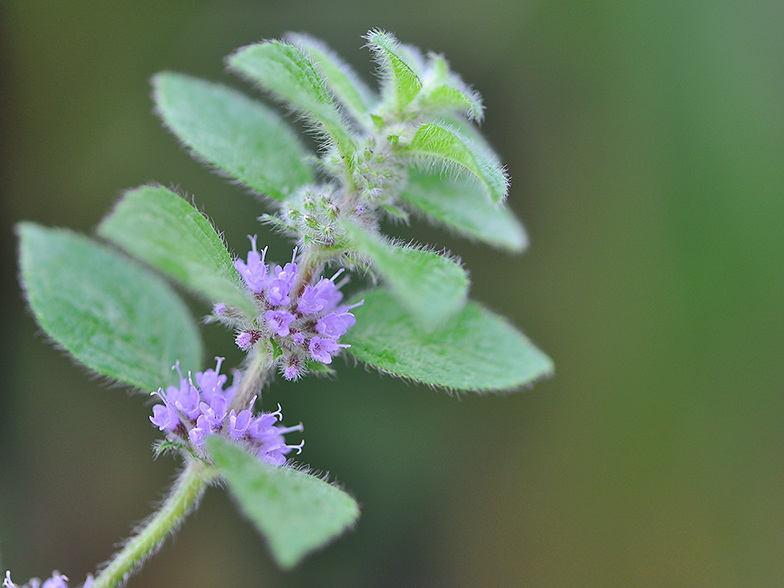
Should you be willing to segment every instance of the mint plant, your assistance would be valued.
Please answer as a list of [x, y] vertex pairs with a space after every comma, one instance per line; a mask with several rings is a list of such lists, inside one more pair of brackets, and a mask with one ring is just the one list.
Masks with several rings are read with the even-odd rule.
[[[260, 218], [263, 225], [292, 239], [291, 261], [269, 262], [262, 237], [252, 235], [248, 254], [234, 258], [211, 222], [185, 198], [157, 184], [128, 190], [96, 230], [100, 240], [27, 222], [19, 224], [21, 280], [32, 312], [47, 335], [91, 371], [156, 397], [149, 420], [163, 435], [154, 452], [176, 454], [185, 464], [165, 503], [84, 586], [105, 588], [122, 584], [197, 505], [206, 487], [221, 482], [265, 538], [273, 558], [283, 568], [289, 568], [357, 523], [358, 503], [345, 491], [290, 459], [303, 449], [304, 424], [283, 423], [282, 407], [262, 407], [262, 390], [274, 376], [294, 381], [314, 372], [331, 372], [335, 357], [345, 353], [383, 372], [447, 390], [485, 392], [517, 389], [553, 371], [552, 362], [505, 319], [467, 298], [470, 279], [458, 259], [430, 247], [404, 243], [381, 232], [382, 220], [407, 220], [412, 213], [423, 215], [463, 235], [518, 254], [528, 244], [523, 228], [504, 204], [510, 182], [498, 158], [475, 126], [485, 114], [481, 97], [455, 74], [442, 56], [399, 43], [391, 34], [373, 29], [365, 38], [380, 75], [380, 92], [373, 91], [323, 43], [300, 33], [242, 48], [227, 58], [228, 67], [298, 114], [320, 143], [317, 153], [309, 153], [281, 114], [231, 88], [168, 71], [153, 77], [155, 109], [171, 132], [199, 158], [266, 198], [270, 211]], [[226, 340], [248, 354], [235, 370], [225, 370], [221, 356], [207, 369], [198, 326], [170, 281], [211, 304], [206, 320], [221, 323], [232, 333]], [[352, 275], [370, 276], [371, 287], [348, 296], [343, 290]], [[28, 585], [63, 588], [68, 580], [56, 571], [49, 580]], [[4, 587], [16, 587], [7, 572]]]

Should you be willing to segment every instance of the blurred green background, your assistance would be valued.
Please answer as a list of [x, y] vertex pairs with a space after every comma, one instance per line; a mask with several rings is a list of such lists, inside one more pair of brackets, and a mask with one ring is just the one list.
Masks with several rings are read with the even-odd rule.
[[[13, 223], [24, 218], [90, 233], [123, 190], [153, 180], [192, 194], [237, 251], [245, 251], [247, 233], [266, 233], [253, 220], [265, 206], [193, 161], [151, 115], [149, 77], [166, 68], [250, 89], [223, 71], [222, 57], [238, 46], [296, 29], [323, 38], [370, 80], [369, 54], [360, 37], [371, 26], [394, 31], [402, 41], [443, 53], [487, 101], [486, 132], [507, 164], [513, 181], [509, 202], [528, 228], [533, 247], [519, 258], [463, 241], [423, 224], [413, 224], [404, 236], [445, 246], [462, 256], [473, 277], [472, 296], [510, 318], [556, 361], [556, 377], [508, 396], [452, 396], [339, 362], [337, 381], [310, 379], [295, 388], [278, 381], [264, 399], [283, 403], [287, 422], [304, 421], [307, 443], [301, 459], [339, 479], [364, 505], [359, 527], [288, 575], [275, 570], [260, 539], [221, 491], [209, 490], [202, 508], [128, 586], [401, 587], [541, 587], [784, 586], [784, 134], [784, 4], [777, 1], [514, 1], [456, 2], [343, 0], [339, 2], [9, 0], [0, 4], [2, 273], [0, 359], [0, 564], [20, 581], [58, 569], [79, 583], [161, 496], [177, 465], [170, 457], [151, 462], [152, 428], [146, 399], [94, 379], [48, 344], [24, 308], [16, 277]], [[205, 326], [209, 352], [240, 359], [225, 332]], [[288, 245], [270, 238], [275, 259], [286, 259]]]

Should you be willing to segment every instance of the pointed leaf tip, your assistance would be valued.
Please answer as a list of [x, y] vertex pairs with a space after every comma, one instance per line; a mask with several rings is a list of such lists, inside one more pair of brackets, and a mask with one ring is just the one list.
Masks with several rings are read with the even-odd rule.
[[357, 322], [341, 339], [352, 346], [346, 350], [368, 364], [386, 372], [428, 384], [455, 390], [484, 392], [518, 389], [553, 373], [553, 362], [505, 319], [491, 312], [475, 302], [468, 302], [464, 308], [447, 323], [436, 329], [425, 331], [387, 290], [377, 289], [362, 293], [365, 303], [353, 311]]
[[273, 557], [282, 568], [287, 569], [294, 567], [310, 552], [326, 545], [354, 525], [359, 516], [359, 507], [355, 500], [344, 491], [309, 473], [290, 467], [271, 466], [260, 461], [241, 447], [221, 437], [214, 435], [205, 440], [216, 467], [227, 482], [230, 491], [237, 501], [241, 510], [252, 522], [267, 541]]
[[420, 126], [409, 144], [402, 151], [408, 155], [428, 161], [440, 162], [448, 169], [455, 166], [466, 170], [473, 174], [482, 185], [493, 202], [502, 202], [507, 195], [509, 183], [508, 177], [502, 166], [488, 157], [483, 148], [464, 138], [457, 132], [435, 123], [428, 123]]

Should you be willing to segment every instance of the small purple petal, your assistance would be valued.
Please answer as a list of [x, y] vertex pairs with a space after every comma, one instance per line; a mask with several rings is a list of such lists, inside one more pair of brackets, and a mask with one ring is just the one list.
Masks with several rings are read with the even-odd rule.
[[284, 377], [289, 380], [296, 380], [300, 375], [302, 368], [300, 357], [296, 354], [292, 354], [287, 358], [288, 363], [283, 372]]
[[289, 294], [292, 286], [285, 280], [275, 279], [269, 282], [267, 289], [267, 299], [271, 305], [275, 306], [288, 305], [291, 301]]
[[153, 415], [150, 419], [152, 423], [158, 427], [162, 431], [174, 431], [179, 427], [180, 423], [179, 415], [177, 413], [171, 406], [162, 404], [156, 404], [153, 408]]
[[331, 339], [314, 336], [310, 341], [309, 346], [309, 350], [312, 358], [315, 360], [325, 364], [330, 364], [332, 361], [332, 355], [337, 353], [339, 351], [340, 345]]
[[167, 388], [167, 396], [177, 410], [186, 415], [191, 419], [195, 420], [200, 415], [199, 405], [200, 399], [198, 391], [189, 381], [181, 380], [181, 388], [177, 389], [172, 387]]
[[305, 339], [304, 335], [300, 332], [294, 332], [291, 336], [293, 342], [297, 345], [301, 345], [303, 344]]
[[247, 350], [253, 346], [260, 338], [260, 333], [254, 329], [249, 331], [243, 331], [238, 334], [235, 339], [235, 342], [239, 348], [243, 350]]
[[246, 409], [237, 414], [233, 409], [229, 415], [229, 430], [231, 437], [235, 440], [240, 439], [246, 432], [250, 424], [251, 418], [251, 414], [250, 410]]
[[297, 309], [300, 313], [307, 314], [315, 313], [333, 308], [342, 298], [342, 294], [331, 280], [322, 279], [314, 286], [307, 286], [298, 303]]
[[234, 264], [237, 271], [242, 277], [246, 284], [254, 293], [259, 294], [263, 291], [267, 274], [267, 266], [263, 263], [266, 253], [266, 247], [260, 255], [257, 250], [256, 241], [257, 235], [252, 237], [249, 236], [252, 245], [252, 249], [247, 256], [247, 263], [240, 259], [235, 260]]
[[68, 588], [67, 582], [68, 578], [66, 576], [62, 575], [55, 571], [50, 579], [46, 580], [42, 585], [41, 588]]
[[211, 428], [208, 419], [205, 415], [201, 415], [198, 419], [195, 427], [191, 428], [189, 432], [189, 437], [192, 443], [197, 446], [200, 447], [204, 445], [204, 440], [205, 436], [211, 433]]
[[227, 376], [220, 374], [221, 365], [225, 358], [220, 357], [216, 357], [216, 366], [215, 370], [209, 369], [204, 372], [196, 372], [195, 377], [196, 383], [200, 390], [205, 401], [209, 403], [215, 395], [223, 393], [223, 386], [227, 380]]
[[294, 315], [286, 311], [276, 310], [269, 310], [265, 312], [265, 317], [269, 324], [271, 329], [281, 337], [287, 337], [290, 333], [289, 325], [295, 320]]

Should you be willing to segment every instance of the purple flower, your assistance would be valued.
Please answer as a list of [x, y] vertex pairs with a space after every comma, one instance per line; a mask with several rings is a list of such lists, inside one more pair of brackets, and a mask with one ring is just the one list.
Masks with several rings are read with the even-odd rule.
[[316, 313], [325, 310], [329, 310], [337, 305], [342, 298], [342, 294], [334, 283], [334, 279], [341, 273], [337, 272], [330, 280], [322, 278], [315, 286], [307, 286], [298, 303], [297, 309], [300, 313], [307, 314]]
[[286, 311], [278, 310], [268, 310], [265, 314], [266, 319], [273, 331], [283, 338], [290, 334], [289, 324], [295, 320], [294, 315]]
[[234, 440], [240, 439], [246, 432], [251, 422], [251, 412], [249, 409], [245, 409], [238, 414], [237, 415], [233, 409], [229, 415], [229, 433]]
[[260, 338], [260, 333], [255, 330], [250, 330], [248, 331], [242, 331], [236, 336], [235, 341], [236, 345], [241, 349], [246, 351], [252, 347]]
[[46, 580], [43, 584], [41, 588], [68, 588], [67, 582], [68, 578], [64, 575], [60, 575], [58, 572], [54, 572], [51, 578]]
[[205, 402], [201, 402], [199, 406], [202, 415], [206, 417], [209, 424], [212, 430], [219, 429], [226, 417], [227, 411], [227, 403], [226, 398], [220, 395], [215, 395], [209, 405]]
[[296, 380], [299, 376], [301, 372], [302, 368], [301, 361], [299, 356], [295, 354], [291, 354], [288, 359], [288, 364], [285, 368], [283, 372], [284, 377], [289, 380]]
[[252, 249], [247, 256], [247, 263], [238, 258], [234, 263], [235, 267], [247, 285], [254, 293], [259, 294], [263, 291], [267, 274], [267, 268], [264, 263], [264, 259], [268, 248], [263, 249], [260, 255], [258, 252], [256, 243], [257, 235], [252, 236], [248, 236], [251, 241]]
[[199, 406], [200, 398], [198, 390], [193, 386], [192, 382], [183, 379], [179, 389], [172, 386], [167, 388], [166, 394], [168, 399], [179, 412], [187, 415], [190, 419], [195, 420], [201, 413]]
[[162, 431], [174, 431], [180, 426], [180, 419], [178, 413], [167, 403], [165, 404], [156, 404], [153, 408], [153, 415], [155, 416], [150, 417], [151, 422], [155, 425]]
[[[48, 579], [41, 584], [40, 580], [36, 578], [30, 580], [30, 582], [21, 588], [68, 588], [67, 582], [68, 578], [56, 571], [54, 571], [51, 578]], [[2, 586], [5, 588], [20, 588], [11, 580], [10, 571], [7, 571]]]
[[195, 427], [191, 428], [189, 432], [189, 438], [192, 443], [197, 446], [200, 447], [204, 445], [204, 438], [212, 432], [212, 430], [208, 418], [204, 415], [199, 416]]
[[213, 307], [213, 314], [219, 316], [224, 315], [226, 312], [227, 308], [225, 304], [223, 303], [216, 303]]
[[296, 281], [297, 271], [297, 266], [293, 260], [296, 255], [296, 248], [293, 254], [292, 262], [286, 264], [283, 269], [278, 265], [274, 269], [275, 278], [270, 280], [267, 286], [267, 299], [271, 305], [276, 306], [287, 305], [291, 303], [289, 295]]
[[315, 360], [325, 364], [330, 364], [332, 361], [332, 355], [336, 354], [339, 351], [340, 347], [348, 347], [348, 345], [339, 344], [332, 339], [315, 336], [311, 338], [309, 345], [309, 350], [312, 358]]
[[259, 444], [257, 455], [261, 461], [275, 465], [284, 465], [286, 461], [285, 455], [293, 449], [297, 449], [299, 454], [304, 442], [296, 446], [286, 445], [283, 435], [293, 431], [303, 431], [302, 423], [292, 427], [279, 427], [274, 425], [280, 420], [281, 416], [280, 406], [275, 413], [263, 413], [251, 422], [247, 434]]
[[275, 435], [275, 428], [274, 426], [278, 421], [281, 414], [280, 409], [274, 413], [263, 413], [260, 415], [250, 423], [247, 429], [247, 434], [252, 438], [256, 440], [262, 441]]
[[225, 358], [221, 357], [216, 357], [216, 366], [215, 370], [209, 369], [203, 372], [196, 372], [195, 377], [196, 383], [202, 393], [203, 398], [207, 403], [211, 402], [214, 395], [223, 393], [223, 386], [227, 380], [227, 375], [220, 375], [220, 368]]
[[354, 315], [349, 312], [349, 310], [361, 305], [365, 302], [361, 301], [354, 305], [346, 307], [340, 307], [335, 311], [319, 319], [316, 324], [315, 328], [317, 332], [325, 336], [336, 340], [341, 336], [346, 333], [347, 329], [354, 325], [356, 321]]
[[285, 433], [304, 430], [301, 423], [299, 425], [292, 427], [285, 428], [281, 427], [273, 427], [274, 431], [274, 435], [264, 444], [259, 449], [257, 454], [260, 460], [273, 465], [280, 466], [284, 465], [286, 461], [285, 455], [289, 453], [292, 449], [296, 449], [298, 454], [300, 454], [304, 445], [304, 439], [299, 445], [287, 445], [283, 437]]
[[296, 380], [299, 373], [299, 369], [297, 365], [289, 364], [284, 371], [284, 377], [289, 380]]
[[290, 304], [291, 300], [289, 296], [291, 288], [291, 284], [285, 280], [278, 279], [274, 279], [269, 282], [267, 289], [267, 299], [272, 306], [281, 306]]

